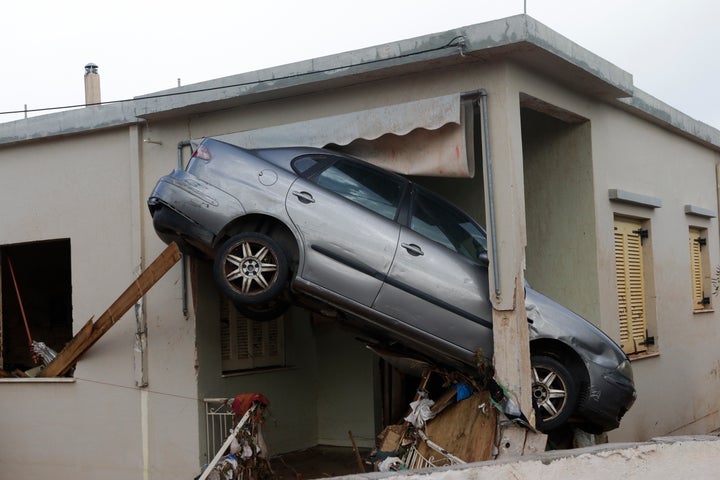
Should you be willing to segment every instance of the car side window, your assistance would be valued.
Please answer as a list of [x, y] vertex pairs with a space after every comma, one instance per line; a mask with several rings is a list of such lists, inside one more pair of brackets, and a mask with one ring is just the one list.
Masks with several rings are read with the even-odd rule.
[[437, 198], [417, 188], [414, 196], [410, 224], [410, 228], [417, 233], [446, 247], [468, 258], [474, 262], [478, 262], [480, 254], [487, 252], [487, 243], [486, 236], [480, 227], [466, 214], [452, 205]]
[[307, 177], [312, 171], [312, 169], [317, 168], [323, 162], [328, 161], [329, 156], [325, 155], [306, 155], [295, 158], [292, 163], [292, 167], [300, 176]]
[[394, 220], [397, 214], [405, 183], [401, 179], [369, 166], [344, 159], [338, 159], [334, 164], [324, 170], [312, 179], [319, 185], [340, 195], [349, 200], [373, 211], [389, 219]]

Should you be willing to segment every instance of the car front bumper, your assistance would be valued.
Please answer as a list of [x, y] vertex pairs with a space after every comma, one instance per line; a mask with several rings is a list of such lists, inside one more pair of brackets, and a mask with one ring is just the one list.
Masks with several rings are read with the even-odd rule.
[[590, 422], [586, 429], [594, 433], [598, 433], [612, 430], [618, 427], [622, 418], [631, 407], [635, 401], [637, 394], [633, 381], [623, 375], [616, 369], [611, 369], [595, 364], [589, 364], [590, 386], [581, 399], [577, 410], [579, 414]]

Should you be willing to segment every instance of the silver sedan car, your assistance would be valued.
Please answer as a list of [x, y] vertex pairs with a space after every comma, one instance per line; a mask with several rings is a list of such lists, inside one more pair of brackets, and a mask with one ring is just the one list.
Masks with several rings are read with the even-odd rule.
[[[207, 138], [195, 150], [186, 169], [177, 169], [159, 180], [148, 201], [157, 235], [167, 243], [175, 241], [184, 252], [213, 261], [215, 281], [242, 313], [259, 320], [277, 317], [291, 304], [320, 304], [335, 309], [341, 317], [375, 338], [405, 346], [441, 364], [473, 372], [479, 355], [493, 359], [492, 308], [488, 296], [486, 233], [470, 216], [435, 194], [405, 178], [356, 159], [329, 150], [301, 147], [250, 150]], [[608, 336], [584, 319], [527, 286], [526, 294], [533, 380], [532, 391], [541, 430], [550, 431], [571, 421], [594, 433], [616, 428], [636, 396], [630, 364], [625, 354]]]

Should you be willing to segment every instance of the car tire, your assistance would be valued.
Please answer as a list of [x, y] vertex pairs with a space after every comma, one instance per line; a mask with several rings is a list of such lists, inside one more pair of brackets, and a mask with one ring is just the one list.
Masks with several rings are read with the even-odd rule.
[[578, 399], [578, 385], [567, 368], [555, 358], [543, 355], [533, 355], [531, 359], [531, 376], [532, 384], [531, 388], [533, 401], [536, 413], [536, 425], [539, 430], [547, 432], [557, 428], [565, 423], [574, 412]]
[[264, 322], [273, 320], [283, 315], [287, 311], [290, 306], [290, 301], [282, 299], [281, 299], [260, 304], [235, 304], [235, 307], [240, 314], [252, 320]]
[[285, 254], [276, 241], [264, 234], [252, 232], [245, 232], [229, 238], [218, 251], [214, 260], [213, 270], [215, 281], [222, 292], [236, 305], [256, 305], [266, 303], [277, 299], [284, 289], [288, 276], [288, 262]]

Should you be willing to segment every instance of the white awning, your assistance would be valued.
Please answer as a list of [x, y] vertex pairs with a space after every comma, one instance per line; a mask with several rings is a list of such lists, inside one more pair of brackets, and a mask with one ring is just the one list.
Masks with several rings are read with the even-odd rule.
[[459, 94], [455, 94], [299, 122], [217, 136], [217, 139], [249, 149], [300, 145], [304, 146], [327, 147], [342, 151], [387, 169], [405, 174], [457, 177], [474, 177], [473, 110], [471, 102], [463, 99]]

